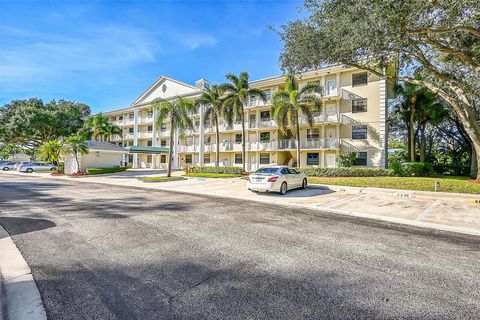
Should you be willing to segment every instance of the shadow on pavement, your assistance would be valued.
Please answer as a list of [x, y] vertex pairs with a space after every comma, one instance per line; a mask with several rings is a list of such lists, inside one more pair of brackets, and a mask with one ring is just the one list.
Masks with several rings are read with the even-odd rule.
[[278, 193], [274, 192], [260, 192], [256, 193], [257, 195], [262, 196], [278, 197], [285, 198], [295, 198], [312, 197], [316, 196], [329, 194], [337, 192], [322, 186], [308, 186], [305, 190], [301, 189], [297, 189], [289, 190], [286, 195], [282, 195]]
[[11, 217], [0, 217], [0, 224], [7, 230], [10, 235], [15, 235], [27, 233], [46, 229], [51, 228], [56, 226], [55, 223], [49, 220], [41, 218], [33, 218]]

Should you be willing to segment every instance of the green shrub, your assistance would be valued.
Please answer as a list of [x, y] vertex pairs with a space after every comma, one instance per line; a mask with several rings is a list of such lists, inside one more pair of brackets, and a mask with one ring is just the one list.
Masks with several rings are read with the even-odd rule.
[[[191, 166], [193, 167], [189, 167], [189, 172], [192, 173], [215, 173], [216, 168], [214, 167], [216, 166]], [[222, 174], [240, 174], [242, 173], [242, 169], [241, 167], [237, 167], [219, 166], [217, 172], [217, 173]]]
[[356, 164], [357, 158], [357, 154], [353, 152], [347, 152], [349, 153], [339, 155], [337, 159], [338, 161], [339, 167], [351, 167]]
[[126, 168], [124, 167], [109, 167], [107, 168], [87, 168], [86, 172], [89, 175], [103, 174], [121, 172], [126, 170]]
[[471, 168], [470, 166], [463, 166], [445, 165], [435, 164], [437, 165], [433, 165], [433, 171], [437, 174], [442, 175], [463, 176], [470, 176]]
[[300, 171], [304, 173], [308, 176], [327, 177], [365, 177], [388, 176], [394, 176], [394, 171], [390, 169], [374, 168], [365, 168], [349, 167], [347, 168], [299, 168]]
[[401, 170], [397, 173], [402, 176], [430, 176], [434, 173], [432, 164], [423, 162], [403, 162], [405, 163], [400, 163]]

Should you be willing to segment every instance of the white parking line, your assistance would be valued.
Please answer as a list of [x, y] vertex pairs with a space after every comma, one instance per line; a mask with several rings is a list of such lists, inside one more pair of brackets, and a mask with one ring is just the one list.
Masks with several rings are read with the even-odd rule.
[[435, 207], [441, 203], [441, 201], [439, 200], [437, 200], [432, 203], [425, 209], [423, 210], [415, 220], [416, 221], [422, 221]]
[[353, 201], [357, 199], [365, 196], [365, 194], [362, 194], [358, 195], [352, 195], [328, 202], [324, 204], [318, 204], [317, 207], [333, 208], [346, 202]]

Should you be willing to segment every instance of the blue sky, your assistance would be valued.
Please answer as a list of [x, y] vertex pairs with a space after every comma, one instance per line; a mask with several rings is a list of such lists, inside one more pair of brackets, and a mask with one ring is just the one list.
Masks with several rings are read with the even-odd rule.
[[0, 1], [0, 105], [14, 99], [37, 97], [47, 100], [64, 98], [89, 104], [94, 112], [104, 111], [127, 106], [162, 74], [190, 83], [203, 77], [213, 82], [223, 82], [225, 73], [248, 71], [252, 80], [280, 74], [278, 59], [282, 44], [277, 34], [268, 29], [268, 24], [277, 27], [299, 17], [302, 1], [113, 1]]

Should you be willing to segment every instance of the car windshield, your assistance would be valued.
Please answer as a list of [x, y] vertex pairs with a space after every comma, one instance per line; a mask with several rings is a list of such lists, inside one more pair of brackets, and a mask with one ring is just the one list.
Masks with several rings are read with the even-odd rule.
[[271, 174], [275, 173], [278, 169], [279, 168], [262, 168], [254, 172], [257, 174]]

